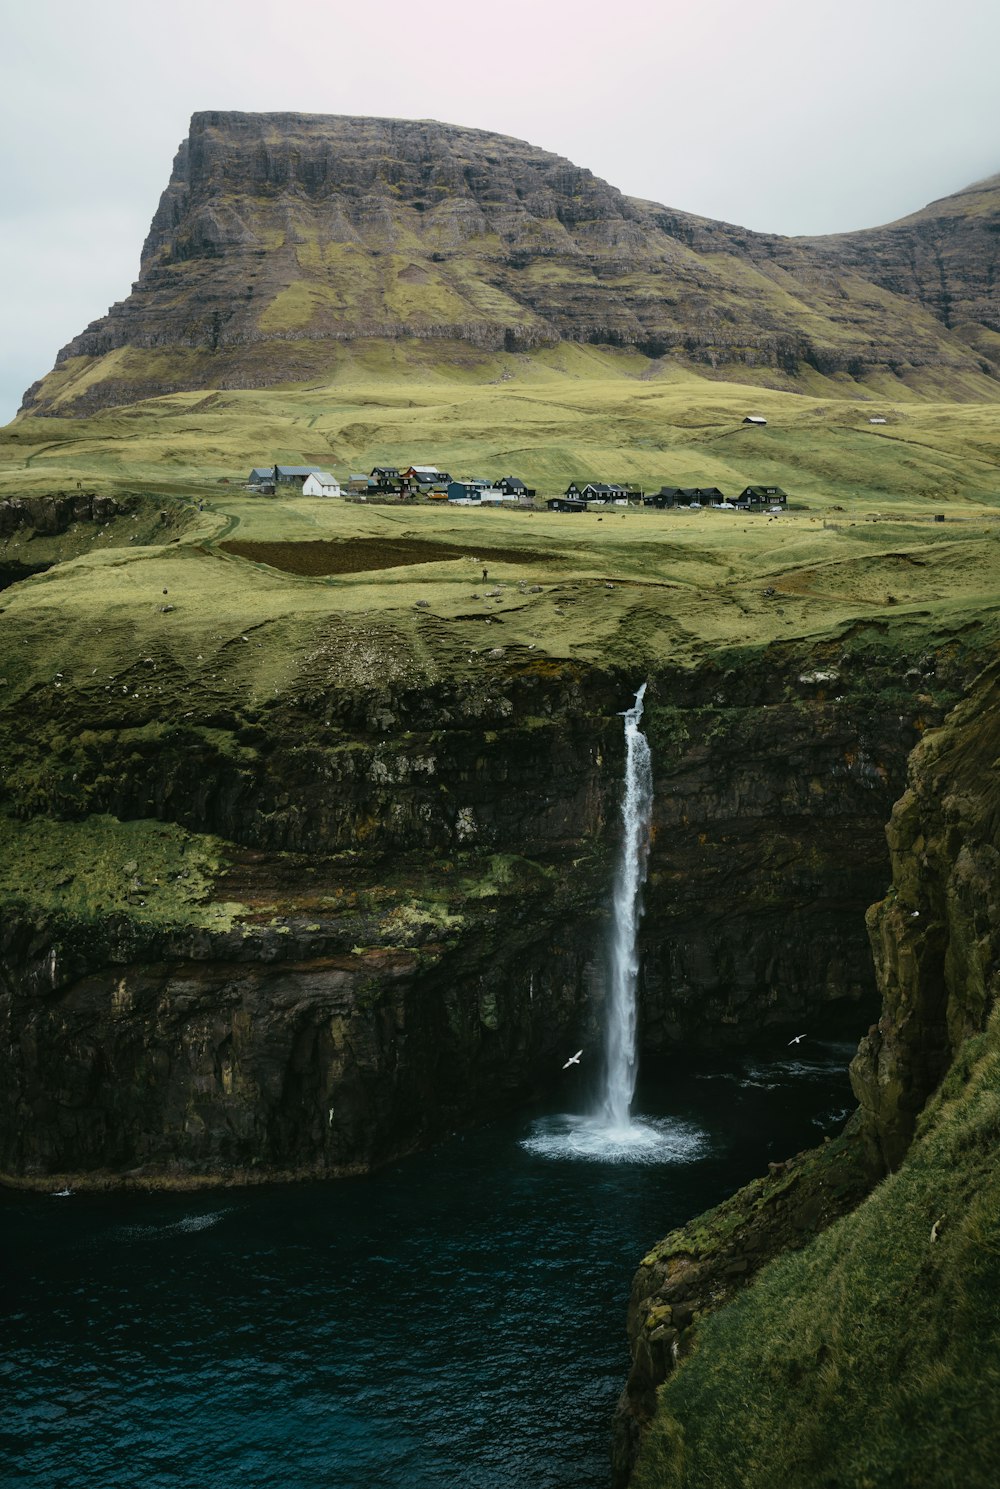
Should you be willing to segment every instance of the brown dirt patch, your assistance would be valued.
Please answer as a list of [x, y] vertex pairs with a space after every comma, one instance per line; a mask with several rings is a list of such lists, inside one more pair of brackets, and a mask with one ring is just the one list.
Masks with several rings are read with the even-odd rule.
[[412, 539], [351, 539], [344, 541], [263, 542], [234, 540], [219, 545], [228, 553], [296, 575], [313, 576], [345, 574], [461, 559], [471, 564], [507, 563], [532, 564], [550, 562], [555, 554], [512, 548], [461, 548], [455, 545]]

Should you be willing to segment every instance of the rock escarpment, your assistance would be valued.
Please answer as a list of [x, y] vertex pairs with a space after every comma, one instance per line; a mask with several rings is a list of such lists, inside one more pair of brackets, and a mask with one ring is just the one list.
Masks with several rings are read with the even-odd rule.
[[977, 379], [996, 372], [981, 230], [952, 234], [946, 295], [917, 292], [894, 267], [925, 234], [924, 225], [902, 224], [885, 238], [857, 234], [834, 245], [755, 234], [626, 197], [585, 169], [516, 139], [433, 122], [283, 114], [196, 113], [151, 226], [133, 292], [61, 351], [55, 372], [27, 392], [24, 408], [43, 413], [79, 414], [180, 389], [253, 387], [333, 375], [345, 344], [418, 344], [420, 365], [463, 363], [494, 352], [527, 352], [565, 340], [634, 350], [708, 366], [863, 376], [884, 369]]
[[86, 914], [40, 913], [25, 894], [4, 919], [0, 1004], [5, 1040], [2, 1168], [28, 1183], [68, 1174], [78, 1183], [220, 1182], [358, 1172], [525, 1098], [558, 1063], [568, 1030], [592, 1029], [595, 1013], [592, 924], [604, 876], [604, 830], [610, 779], [602, 763], [616, 694], [613, 680], [566, 671], [467, 690], [407, 691], [384, 684], [374, 693], [302, 700], [250, 731], [231, 716], [166, 732], [115, 727], [99, 700], [53, 756], [37, 736], [8, 767], [8, 803], [25, 816], [40, 809], [86, 829], [138, 818], [208, 826], [225, 835], [228, 869], [218, 889], [220, 908], [193, 924], [155, 916], [167, 883], [197, 874], [186, 840], [169, 863], [160, 839], [89, 895]]
[[[637, 1484], [664, 1486], [724, 1480], [736, 1455], [746, 1484], [813, 1484], [824, 1470], [837, 1482], [897, 1483], [914, 1453], [934, 1482], [943, 1470], [978, 1485], [989, 1458], [967, 1415], [996, 1421], [992, 1349], [976, 1326], [971, 1296], [990, 1284], [986, 1234], [995, 1223], [996, 1029], [1000, 927], [997, 882], [1000, 806], [993, 763], [1000, 711], [998, 672], [993, 663], [941, 728], [930, 732], [911, 757], [907, 786], [887, 828], [893, 868], [891, 889], [870, 912], [869, 927], [883, 1003], [881, 1017], [863, 1041], [850, 1073], [861, 1106], [841, 1139], [816, 1152], [799, 1155], [653, 1248], [636, 1274], [628, 1316], [634, 1362], [616, 1425], [615, 1481], [628, 1483], [638, 1453]], [[788, 1433], [776, 1435], [769, 1411], [777, 1391]], [[746, 1399], [748, 1369], [760, 1393], [756, 1417]], [[801, 1260], [771, 1270], [766, 1264], [801, 1249]], [[689, 1404], [712, 1381], [696, 1421]], [[852, 1336], [853, 1291], [860, 1288], [857, 1330]], [[944, 1297], [952, 1313], [945, 1326], [938, 1318]], [[927, 1374], [928, 1351], [937, 1351], [935, 1373]]]
[[1000, 302], [996, 293], [1000, 261], [997, 221], [1000, 210], [1000, 175], [995, 175], [930, 205], [898, 222], [866, 231], [808, 240], [810, 248], [837, 272], [855, 272], [895, 294], [918, 302], [980, 353], [985, 366], [995, 372], [1000, 344]]
[[[118, 701], [86, 674], [68, 699], [60, 688], [38, 687], [33, 732], [5, 757], [6, 809], [64, 834], [63, 882], [96, 874], [73, 866], [72, 833], [170, 823], [181, 845], [169, 858], [161, 834], [146, 832], [145, 849], [101, 848], [110, 871], [77, 911], [41, 911], [26, 886], [5, 921], [2, 972], [4, 1074], [0, 1126], [3, 1171], [22, 1182], [219, 1182], [356, 1172], [525, 1099], [551, 1082], [567, 1041], [599, 1043], [602, 957], [622, 766], [619, 710], [634, 681], [579, 664], [503, 663], [479, 682], [378, 682], [355, 690], [318, 681], [252, 715], [221, 694], [212, 716], [137, 724], [132, 711], [150, 665], [166, 687], [169, 658], [139, 658]], [[834, 703], [795, 649], [745, 660], [740, 668], [651, 677], [647, 701], [659, 801], [644, 940], [643, 1018], [647, 1048], [742, 1036], [838, 999], [871, 997], [862, 912], [888, 868], [881, 825], [901, 785], [907, 749], [938, 705], [924, 689], [956, 686], [943, 657], [936, 680], [895, 653], [846, 649], [842, 698]], [[215, 833], [225, 862], [211, 907], [180, 922], [156, 910], [168, 890], [197, 876], [194, 834]]]
[[882, 999], [882, 1015], [861, 1044], [851, 1072], [873, 1161], [892, 1171], [905, 1159], [921, 1111], [970, 1038], [982, 1031], [997, 998], [1000, 963], [1000, 792], [996, 772], [995, 747], [1000, 725], [1000, 676], [993, 666], [979, 680], [973, 697], [956, 708], [946, 728], [931, 734], [913, 761], [906, 790], [893, 812], [887, 832], [893, 867], [891, 891], [869, 913], [869, 928]]

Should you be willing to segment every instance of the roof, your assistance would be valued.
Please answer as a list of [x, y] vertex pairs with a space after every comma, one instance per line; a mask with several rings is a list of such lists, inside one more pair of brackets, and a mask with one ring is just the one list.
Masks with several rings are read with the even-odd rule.
[[311, 474], [320, 474], [320, 468], [311, 466], [286, 466], [278, 465], [274, 468], [277, 475], [282, 476], [307, 476]]
[[266, 467], [256, 467], [251, 470], [249, 479], [268, 480], [273, 480], [274, 472], [273, 467], [270, 466]]
[[327, 471], [317, 470], [310, 473], [319, 481], [325, 484], [339, 484], [336, 477]]

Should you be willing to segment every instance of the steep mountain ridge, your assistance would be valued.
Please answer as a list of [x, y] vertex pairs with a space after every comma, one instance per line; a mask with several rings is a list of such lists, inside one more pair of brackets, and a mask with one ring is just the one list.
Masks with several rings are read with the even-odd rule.
[[[966, 379], [997, 376], [990, 248], [997, 214], [987, 198], [974, 197], [975, 225], [967, 230], [961, 206], [952, 209], [947, 296], [931, 294], [925, 259], [935, 253], [925, 220], [832, 240], [783, 239], [701, 219], [629, 197], [570, 161], [513, 138], [436, 122], [291, 114], [195, 113], [151, 226], [132, 293], [60, 351], [55, 372], [25, 394], [25, 410], [73, 415], [185, 388], [256, 387], [329, 376], [344, 342], [432, 342], [443, 360], [474, 363], [484, 353], [528, 351], [565, 341], [623, 348], [713, 368], [766, 369], [791, 378], [802, 369], [860, 379], [873, 370]], [[916, 289], [896, 266], [911, 239], [923, 246]]]

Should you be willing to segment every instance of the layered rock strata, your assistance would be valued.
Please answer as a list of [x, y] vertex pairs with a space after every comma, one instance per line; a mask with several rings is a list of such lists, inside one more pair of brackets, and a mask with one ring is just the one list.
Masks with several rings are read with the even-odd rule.
[[[80, 414], [181, 389], [254, 387], [331, 375], [346, 343], [431, 342], [429, 356], [451, 364], [489, 353], [517, 353], [568, 341], [634, 349], [708, 366], [863, 376], [872, 371], [928, 369], [962, 378], [996, 375], [989, 228], [997, 219], [996, 193], [952, 208], [946, 251], [924, 220], [835, 240], [786, 239], [757, 234], [626, 197], [585, 169], [516, 139], [432, 122], [287, 114], [195, 113], [149, 231], [133, 292], [59, 352], [56, 372], [27, 392], [23, 408], [43, 413]], [[927, 275], [945, 253], [940, 290], [933, 292]]]
[[[161, 821], [224, 839], [228, 864], [215, 895], [241, 909], [218, 926], [150, 925], [141, 908], [158, 891], [141, 865], [131, 864], [127, 902], [77, 918], [39, 914], [27, 899], [5, 919], [0, 1007], [3, 1025], [2, 1169], [12, 1178], [45, 1184], [55, 1174], [98, 1182], [241, 1182], [257, 1177], [356, 1172], [522, 1100], [548, 1084], [566, 1039], [599, 1043], [602, 955], [622, 767], [619, 705], [634, 692], [634, 681], [573, 664], [502, 667], [488, 683], [304, 692], [248, 720], [221, 703], [215, 717], [132, 728], [111, 714], [104, 686], [65, 701], [60, 690], [39, 693], [37, 729], [5, 761], [8, 810], [80, 822]], [[936, 706], [922, 688], [942, 685], [895, 655], [843, 657], [844, 672], [863, 667], [865, 688], [853, 704], [828, 699], [799, 654], [777, 651], [739, 668], [651, 678], [647, 702], [657, 781], [657, 817], [644, 936], [643, 1017], [647, 1049], [746, 1037], [768, 1022], [802, 1017], [832, 1000], [871, 997], [862, 912], [888, 871], [881, 825], [902, 783], [906, 752]]]

